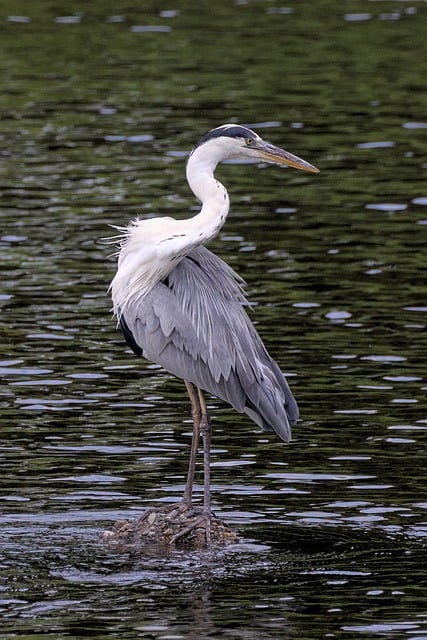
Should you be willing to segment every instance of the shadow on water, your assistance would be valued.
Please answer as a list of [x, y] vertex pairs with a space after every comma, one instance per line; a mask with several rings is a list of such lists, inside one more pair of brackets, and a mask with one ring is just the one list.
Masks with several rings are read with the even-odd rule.
[[[426, 521], [426, 336], [425, 255], [426, 205], [425, 38], [427, 14], [426, 3], [366, 2], [266, 3], [183, 3], [178, 9], [108, 0], [83, 6], [16, 0], [11, 15], [2, 14], [0, 46], [0, 245], [2, 270], [0, 364], [0, 602], [2, 638], [209, 638], [427, 638], [425, 561]], [[111, 317], [107, 287], [115, 269], [109, 247], [100, 241], [135, 215], [189, 216], [198, 208], [184, 182], [185, 156], [200, 134], [228, 120], [252, 125], [265, 137], [321, 167], [316, 177], [272, 168], [225, 165], [217, 173], [232, 195], [232, 213], [212, 247], [246, 279], [258, 330], [289, 379], [303, 415], [290, 445], [283, 445], [214, 399], [213, 499], [215, 512], [241, 534], [240, 544], [204, 553], [147, 548], [142, 554], [112, 553], [100, 543], [100, 533], [118, 519], [138, 516], [148, 505], [158, 506], [177, 499], [183, 491], [191, 427], [183, 385], [128, 353]]]

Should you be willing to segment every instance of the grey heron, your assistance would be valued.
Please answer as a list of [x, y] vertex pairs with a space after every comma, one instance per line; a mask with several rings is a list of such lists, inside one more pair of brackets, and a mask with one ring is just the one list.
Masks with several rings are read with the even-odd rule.
[[283, 442], [291, 439], [291, 425], [298, 420], [298, 408], [287, 382], [277, 363], [271, 358], [245, 310], [248, 303], [243, 290], [244, 281], [222, 260], [203, 246], [216, 235], [225, 222], [229, 211], [228, 191], [213, 175], [220, 161], [243, 159], [292, 167], [316, 174], [317, 168], [296, 156], [263, 140], [258, 134], [244, 126], [229, 124], [215, 128], [203, 136], [187, 158], [186, 177], [191, 190], [201, 203], [201, 211], [192, 217], [182, 220], [166, 217], [133, 220], [128, 226], [120, 228], [118, 268], [111, 285], [114, 312], [128, 344], [134, 353], [162, 366], [167, 371], [184, 380], [191, 400], [193, 432], [188, 472], [182, 502], [191, 508], [196, 461], [201, 435], [203, 447], [204, 492], [202, 514], [208, 520], [211, 512], [210, 487], [210, 462], [211, 428], [204, 392], [217, 396], [248, 416], [265, 431], [274, 431]]

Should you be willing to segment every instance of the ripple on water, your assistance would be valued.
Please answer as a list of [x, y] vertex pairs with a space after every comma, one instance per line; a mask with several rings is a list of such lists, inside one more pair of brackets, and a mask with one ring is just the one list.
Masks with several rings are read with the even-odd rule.
[[365, 209], [372, 210], [385, 211], [390, 213], [407, 210], [407, 204], [401, 203], [402, 204], [394, 203], [390, 203], [387, 202], [383, 203], [367, 204]]
[[[425, 488], [425, 353], [424, 229], [426, 224], [421, 133], [425, 135], [424, 14], [420, 7], [387, 7], [355, 0], [337, 14], [310, 3], [215, 2], [215, 11], [193, 2], [189, 11], [155, 7], [150, 15], [135, 3], [100, 3], [85, 3], [84, 11], [62, 16], [53, 0], [31, 4], [30, 16], [9, 16], [1, 26], [2, 95], [0, 186], [1, 193], [2, 307], [0, 447], [1, 635], [5, 637], [80, 636], [99, 638], [207, 638], [388, 637], [425, 638], [425, 545], [427, 540]], [[100, 544], [99, 534], [117, 520], [136, 517], [148, 506], [169, 503], [182, 493], [190, 443], [189, 407], [178, 382], [130, 355], [110, 316], [107, 289], [116, 261], [98, 239], [111, 235], [107, 225], [122, 225], [135, 216], [171, 215], [181, 218], [199, 209], [184, 185], [185, 159], [190, 148], [212, 123], [239, 119], [239, 105], [245, 105], [245, 116], [277, 144], [291, 139], [294, 150], [321, 167], [319, 178], [277, 168], [228, 165], [218, 170], [235, 197], [224, 232], [210, 245], [246, 278], [261, 335], [284, 371], [289, 369], [302, 416], [291, 444], [283, 444], [216, 400], [209, 401], [214, 413], [213, 506], [243, 536], [240, 544], [224, 551], [197, 554], [150, 548], [138, 555], [111, 553]], [[262, 61], [252, 65], [247, 81], [236, 82], [236, 72], [255, 52], [262, 51]], [[195, 499], [200, 502], [202, 490], [198, 467]], [[389, 74], [391, 60], [406, 73]], [[293, 55], [280, 55], [287, 40]], [[337, 61], [345, 50], [345, 72]]]

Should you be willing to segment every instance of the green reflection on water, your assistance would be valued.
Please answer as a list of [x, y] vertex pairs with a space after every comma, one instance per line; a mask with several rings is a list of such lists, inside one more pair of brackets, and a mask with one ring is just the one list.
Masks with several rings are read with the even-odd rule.
[[[269, 637], [378, 637], [382, 625], [389, 638], [407, 632], [425, 636], [420, 548], [425, 536], [425, 245], [426, 211], [415, 199], [425, 198], [425, 3], [382, 2], [250, 3], [246, 4], [183, 2], [175, 11], [156, 2], [36, 3], [27, 0], [3, 10], [0, 43], [0, 101], [1, 330], [2, 536], [2, 574], [5, 578], [3, 634], [111, 637], [132, 633], [135, 637], [194, 636]], [[232, 195], [231, 217], [212, 247], [247, 279], [256, 323], [268, 347], [289, 376], [304, 417], [286, 448], [214, 399], [213, 495], [216, 509], [247, 539], [265, 547], [211, 559], [179, 557], [152, 560], [109, 556], [98, 544], [96, 534], [115, 519], [175, 497], [182, 491], [189, 440], [188, 404], [181, 384], [130, 356], [115, 328], [106, 291], [115, 262], [99, 239], [112, 234], [108, 224], [123, 224], [136, 214], [189, 216], [196, 205], [184, 181], [184, 155], [207, 129], [229, 120], [252, 124], [262, 135], [319, 165], [321, 173], [314, 177], [277, 169], [226, 165], [217, 171]], [[162, 30], [134, 29], [155, 25]], [[29, 21], [5, 17], [12, 13]]]

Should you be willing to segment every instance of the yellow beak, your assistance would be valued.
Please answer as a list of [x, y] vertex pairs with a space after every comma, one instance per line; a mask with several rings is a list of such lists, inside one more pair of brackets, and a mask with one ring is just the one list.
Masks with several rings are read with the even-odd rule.
[[319, 169], [302, 159], [280, 148], [268, 143], [264, 143], [259, 145], [257, 149], [259, 157], [266, 162], [281, 165], [285, 165], [293, 167], [297, 169], [313, 173], [318, 173]]

